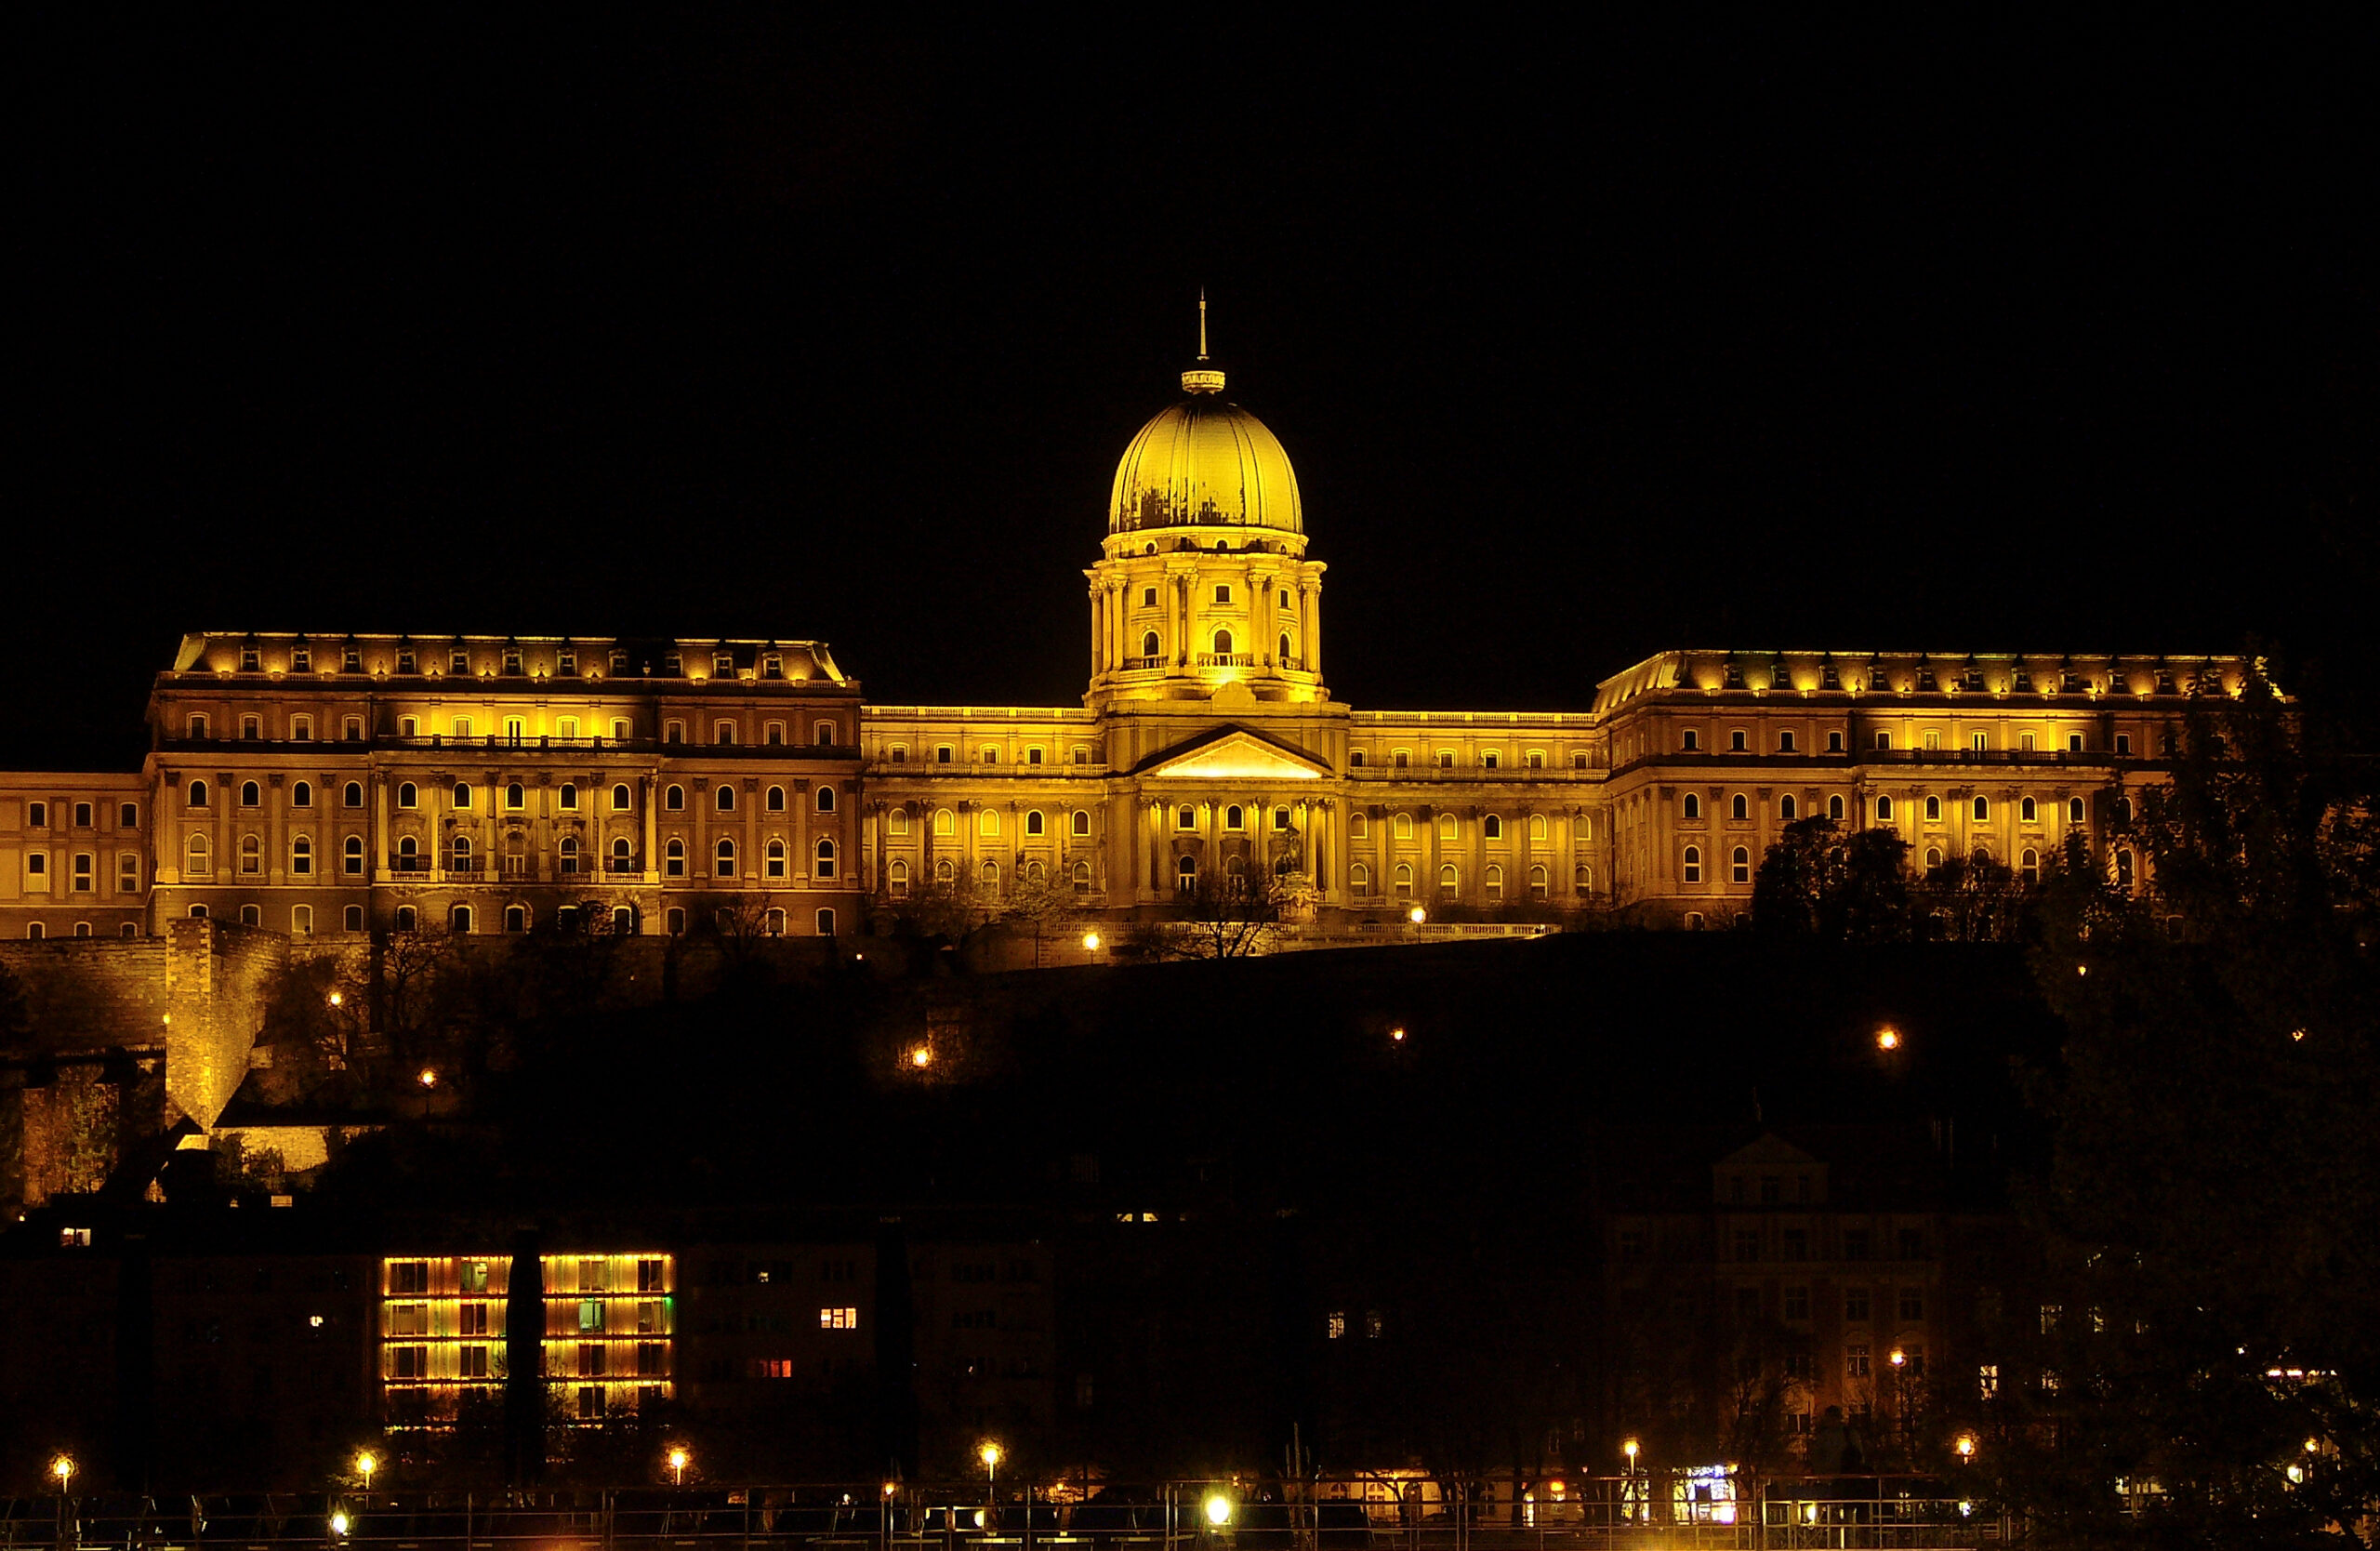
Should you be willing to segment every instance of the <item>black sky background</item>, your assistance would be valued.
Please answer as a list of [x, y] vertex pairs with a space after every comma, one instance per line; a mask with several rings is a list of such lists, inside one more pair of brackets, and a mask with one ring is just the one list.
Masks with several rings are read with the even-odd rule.
[[1419, 24], [1384, 12], [1297, 32], [1256, 13], [1117, 21], [972, 16], [825, 28], [806, 10], [711, 10], [20, 20], [10, 29], [16, 449], [4, 519], [13, 693], [0, 718], [0, 761], [125, 766], [139, 758], [140, 699], [185, 629], [819, 636], [879, 702], [1074, 704], [1087, 671], [1083, 589], [1116, 457], [1188, 363], [1201, 284], [1235, 397], [1276, 429], [1297, 464], [1325, 591], [1325, 668], [1337, 696], [1361, 707], [1583, 709], [1597, 680], [1664, 646], [2201, 652], [2267, 640], [2314, 672], [2371, 644], [2375, 332], [2370, 35], [2355, 24], [2181, 35], [2149, 30], [1704, 20], [1654, 34], [1544, 18]]

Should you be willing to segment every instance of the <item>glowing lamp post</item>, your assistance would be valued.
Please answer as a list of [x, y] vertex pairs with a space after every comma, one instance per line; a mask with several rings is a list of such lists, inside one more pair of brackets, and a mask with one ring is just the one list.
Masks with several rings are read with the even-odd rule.
[[51, 1459], [48, 1469], [55, 1481], [61, 1497], [65, 1494], [77, 1467], [76, 1462], [68, 1454], [61, 1452]]
[[1879, 1028], [1874, 1039], [1879, 1051], [1889, 1054], [1899, 1049], [1903, 1040], [1897, 1029], [1888, 1024]]
[[1427, 917], [1426, 909], [1422, 906], [1415, 905], [1408, 912], [1408, 921], [1417, 926], [1425, 923]]
[[979, 1448], [978, 1456], [987, 1472], [987, 1495], [996, 1499], [997, 1467], [1004, 1456], [1004, 1452], [997, 1441], [986, 1440]]
[[371, 1478], [379, 1463], [374, 1453], [364, 1450], [357, 1454], [354, 1462], [356, 1471], [361, 1479], [364, 1491], [368, 1494], [371, 1485]]
[[681, 1447], [670, 1449], [667, 1458], [667, 1464], [673, 1473], [674, 1484], [682, 1488], [684, 1471], [692, 1460], [689, 1452]]
[[1206, 1520], [1211, 1529], [1220, 1530], [1228, 1526], [1233, 1515], [1233, 1505], [1231, 1499], [1223, 1492], [1217, 1491], [1209, 1494], [1204, 1500], [1203, 1508]]
[[1082, 938], [1082, 945], [1086, 951], [1095, 954], [1101, 947], [1102, 939], [1097, 932], [1087, 932]]
[[908, 1063], [914, 1069], [922, 1070], [932, 1066], [933, 1057], [930, 1047], [922, 1044], [912, 1047], [908, 1054]]
[[1954, 1452], [1961, 1464], [1972, 1463], [1977, 1452], [1977, 1442], [1976, 1435], [1971, 1432], [1961, 1432], [1954, 1440]]
[[1635, 1518], [1649, 1516], [1648, 1494], [1637, 1478], [1638, 1465], [1641, 1451], [1639, 1439], [1633, 1435], [1624, 1439], [1621, 1450], [1625, 1462], [1624, 1477], [1622, 1486], [1622, 1518]]

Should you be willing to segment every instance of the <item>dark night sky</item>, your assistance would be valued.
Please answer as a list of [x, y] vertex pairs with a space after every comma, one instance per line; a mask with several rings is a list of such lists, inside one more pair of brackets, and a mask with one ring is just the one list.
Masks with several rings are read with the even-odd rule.
[[1080, 569], [1093, 560], [1113, 460], [1185, 365], [1202, 283], [1236, 397], [1276, 429], [1296, 460], [1327, 588], [1325, 663], [1339, 696], [1366, 707], [1583, 708], [1596, 680], [1665, 645], [2204, 651], [2259, 638], [2333, 657], [2369, 636], [2375, 313], [2369, 35], [1814, 30], [1704, 24], [1659, 35], [1492, 25], [1458, 38], [1368, 16], [1345, 31], [1286, 35], [1256, 12], [1128, 35], [916, 20], [906, 33], [819, 33], [800, 10], [708, 10], [701, 24], [568, 13], [358, 22], [345, 8], [306, 23], [241, 13], [173, 33], [108, 23], [12, 24], [15, 451], [6, 522], [14, 689], [0, 760], [130, 762], [145, 684], [186, 628], [823, 636], [879, 701], [1074, 703], [1087, 669]]

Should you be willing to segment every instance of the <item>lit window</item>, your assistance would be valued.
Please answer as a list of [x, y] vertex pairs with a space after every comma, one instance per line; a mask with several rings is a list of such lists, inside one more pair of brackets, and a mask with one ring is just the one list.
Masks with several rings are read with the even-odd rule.
[[858, 1309], [852, 1306], [836, 1306], [832, 1307], [822, 1307], [819, 1312], [821, 1330], [850, 1331], [858, 1329]]

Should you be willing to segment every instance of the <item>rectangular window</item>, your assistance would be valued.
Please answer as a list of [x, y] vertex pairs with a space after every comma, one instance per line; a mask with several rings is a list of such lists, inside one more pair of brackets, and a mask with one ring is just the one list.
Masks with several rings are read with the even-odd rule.
[[139, 806], [131, 802], [119, 804], [118, 822], [117, 829], [125, 830], [138, 829], [139, 825]]
[[1866, 1323], [1871, 1318], [1871, 1299], [1869, 1291], [1861, 1286], [1845, 1289], [1844, 1295], [1844, 1317], [1848, 1323]]
[[858, 1326], [858, 1310], [853, 1306], [821, 1307], [819, 1314], [821, 1330], [844, 1331], [856, 1330]]
[[2078, 753], [2084, 751], [2084, 738], [2081, 733], [2069, 734], [2068, 742], [2068, 752]]
[[467, 1379], [484, 1379], [490, 1376], [489, 1349], [485, 1345], [466, 1345], [460, 1350], [457, 1376]]
[[1847, 1377], [1857, 1379], [1871, 1376], [1871, 1348], [1865, 1345], [1856, 1344], [1845, 1346], [1845, 1372]]
[[2131, 738], [2129, 734], [2117, 734], [2115, 741], [2115, 752], [2120, 756], [2129, 756], [2131, 752]]
[[1876, 750], [1884, 751], [1891, 749], [1891, 735], [1887, 732], [1880, 732], [1874, 734], [1873, 747]]
[[136, 853], [121, 853], [118, 857], [117, 877], [118, 893], [134, 894], [139, 891], [141, 884], [139, 858]]

